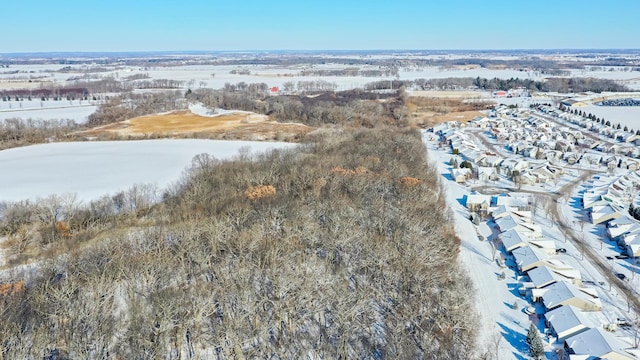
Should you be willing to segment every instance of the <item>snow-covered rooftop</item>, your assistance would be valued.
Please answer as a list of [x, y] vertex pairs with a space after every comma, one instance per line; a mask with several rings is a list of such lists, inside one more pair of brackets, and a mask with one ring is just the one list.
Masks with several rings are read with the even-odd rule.
[[543, 296], [543, 302], [548, 309], [553, 309], [564, 304], [574, 298], [581, 300], [584, 310], [598, 310], [603, 307], [599, 298], [593, 296], [595, 293], [587, 289], [579, 288], [567, 282], [557, 282], [548, 286]]
[[572, 335], [576, 335], [576, 332], [583, 332], [590, 328], [594, 327], [592, 321], [579, 309], [570, 305], [566, 305], [550, 311], [544, 315], [548, 322], [559, 336], [568, 331], [575, 330]]
[[525, 236], [514, 229], [510, 229], [499, 236], [505, 248], [505, 250], [509, 252], [513, 250], [527, 245]]
[[624, 349], [628, 347], [625, 343], [613, 335], [598, 328], [593, 328], [584, 332], [566, 339], [566, 343], [573, 352], [574, 353], [580, 355], [587, 355], [599, 358], [606, 358], [612, 354], [610, 353], [617, 353], [615, 359], [636, 359], [627, 353]]

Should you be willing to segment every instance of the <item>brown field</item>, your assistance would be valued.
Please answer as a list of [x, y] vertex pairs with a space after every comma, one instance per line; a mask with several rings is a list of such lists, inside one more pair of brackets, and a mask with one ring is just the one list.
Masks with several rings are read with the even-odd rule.
[[292, 141], [300, 138], [314, 129], [303, 124], [289, 123], [281, 123], [270, 121], [268, 116], [253, 113], [237, 112], [210, 117], [201, 116], [186, 110], [163, 114], [147, 115], [91, 129], [81, 133], [88, 136], [125, 137], [147, 137], [151, 135], [165, 137], [206, 137], [257, 140], [287, 140]]
[[444, 97], [431, 97], [413, 96], [407, 100], [406, 105], [411, 115], [410, 124], [425, 128], [442, 122], [453, 121], [466, 122], [477, 116], [486, 116], [479, 111], [485, 109], [493, 102], [474, 102], [468, 103], [459, 98]]
[[460, 112], [451, 112], [446, 114], [440, 115], [435, 115], [429, 118], [429, 119], [432, 124], [436, 124], [449, 121], [456, 121], [465, 123], [477, 116], [481, 116], [482, 117], [487, 116], [479, 111], [462, 111]]
[[41, 87], [43, 83], [40, 81], [35, 81], [30, 82], [27, 80], [2, 80], [0, 83], [0, 89], [35, 89]]
[[409, 92], [412, 97], [442, 98], [465, 99], [475, 99], [487, 97], [488, 93], [487, 92], [473, 91], [453, 91], [431, 90], [414, 90]]

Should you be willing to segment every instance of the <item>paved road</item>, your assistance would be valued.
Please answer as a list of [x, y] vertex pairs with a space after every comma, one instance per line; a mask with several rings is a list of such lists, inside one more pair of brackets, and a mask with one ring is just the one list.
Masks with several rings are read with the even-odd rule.
[[507, 155], [505, 150], [501, 148], [497, 148], [496, 145], [488, 141], [488, 139], [483, 135], [484, 129], [469, 129], [468, 132], [474, 135], [482, 144], [482, 145], [490, 151], [496, 154], [503, 156], [509, 156]]
[[[557, 197], [551, 208], [551, 215], [566, 238], [570, 240], [583, 255], [591, 261], [591, 262], [613, 287], [615, 287], [628, 303], [632, 309], [636, 312], [640, 311], [640, 300], [638, 292], [633, 289], [628, 283], [617, 278], [612, 267], [598, 254], [593, 251], [591, 247], [587, 245], [566, 220], [559, 214], [558, 208]], [[575, 187], [581, 182], [590, 177], [586, 172], [579, 180], [566, 185], [561, 191], [566, 192], [572, 192]]]

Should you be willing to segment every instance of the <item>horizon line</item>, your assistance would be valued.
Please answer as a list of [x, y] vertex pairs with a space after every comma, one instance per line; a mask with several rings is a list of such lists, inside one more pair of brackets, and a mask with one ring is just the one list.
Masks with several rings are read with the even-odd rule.
[[108, 50], [104, 51], [96, 50], [87, 51], [81, 50], [76, 51], [72, 50], [56, 51], [22, 51], [0, 52], [0, 56], [5, 55], [46, 55], [109, 54], [201, 54], [224, 53], [266, 53], [277, 52], [300, 53], [316, 53], [321, 52], [346, 53], [351, 52], [355, 53], [378, 52], [451, 52], [530, 52], [541, 51], [586, 52], [627, 51], [640, 52], [640, 48], [524, 48], [502, 49], [497, 48], [495, 49], [253, 49], [231, 50]]

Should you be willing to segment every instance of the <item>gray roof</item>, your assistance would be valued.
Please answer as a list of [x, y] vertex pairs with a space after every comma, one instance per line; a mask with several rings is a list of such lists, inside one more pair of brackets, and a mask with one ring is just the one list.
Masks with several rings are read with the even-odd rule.
[[500, 233], [500, 238], [504, 246], [507, 251], [512, 251], [512, 250], [520, 247], [527, 246], [526, 240], [525, 236], [524, 236], [514, 229], [511, 229], [501, 234]]
[[514, 228], [518, 225], [518, 223], [513, 215], [514, 214], [508, 214], [510, 215], [500, 218], [494, 222], [498, 225], [501, 232], [504, 232]]
[[546, 287], [547, 291], [543, 294], [543, 300], [544, 304], [548, 309], [552, 309], [556, 307], [561, 306], [563, 302], [573, 298], [578, 298], [586, 302], [593, 304], [595, 308], [600, 308], [601, 304], [600, 299], [588, 294], [575, 286], [569, 283], [563, 281], [561, 282], [557, 282]]
[[559, 280], [558, 277], [552, 270], [545, 266], [530, 269], [527, 274], [532, 282], [536, 288], [540, 288], [551, 284]]
[[543, 257], [536, 252], [528, 246], [526, 246], [513, 250], [512, 253], [515, 259], [517, 265], [521, 268], [526, 268], [535, 263], [543, 260]]
[[[584, 329], [578, 329], [575, 331], [583, 332], [592, 326], [592, 324], [579, 309], [570, 305], [566, 305], [550, 311], [545, 314], [545, 317], [557, 334], [582, 326]], [[575, 333], [570, 335], [575, 335]]]
[[611, 352], [615, 352], [627, 356], [631, 359], [631, 355], [627, 355], [627, 353], [623, 350], [628, 347], [622, 341], [611, 334], [604, 331], [598, 328], [593, 328], [581, 333], [573, 336], [565, 340], [566, 344], [572, 349], [575, 354], [580, 355], [587, 355], [597, 357], [605, 356]]

